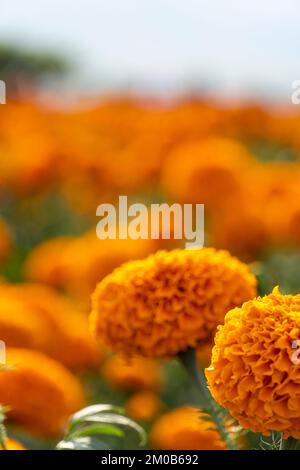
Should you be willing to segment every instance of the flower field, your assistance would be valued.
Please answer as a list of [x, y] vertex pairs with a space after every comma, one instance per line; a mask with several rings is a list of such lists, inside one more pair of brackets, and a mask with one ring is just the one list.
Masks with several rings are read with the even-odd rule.
[[[300, 449], [300, 339], [300, 114], [297, 110], [246, 102], [226, 104], [193, 97], [170, 102], [118, 96], [59, 109], [42, 104], [33, 98], [12, 101], [0, 107], [0, 339], [6, 346], [5, 361], [0, 366], [0, 450], [47, 449], [128, 449], [189, 450]], [[103, 203], [117, 205], [119, 195], [126, 195], [131, 203], [205, 204], [205, 247], [187, 249], [183, 239], [150, 236], [142, 239], [98, 239], [96, 208]]]

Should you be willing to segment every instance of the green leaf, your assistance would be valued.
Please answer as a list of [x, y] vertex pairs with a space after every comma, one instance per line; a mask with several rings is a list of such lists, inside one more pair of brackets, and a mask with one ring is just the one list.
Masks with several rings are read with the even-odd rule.
[[129, 418], [125, 416], [111, 413], [104, 413], [98, 415], [90, 416], [86, 417], [85, 421], [88, 422], [109, 423], [124, 426], [131, 428], [137, 432], [140, 438], [140, 445], [145, 445], [146, 441], [146, 434], [143, 428], [134, 421]]
[[107, 424], [96, 424], [94, 425], [90, 425], [84, 426], [80, 429], [77, 430], [73, 433], [71, 435], [72, 438], [76, 437], [82, 437], [94, 435], [107, 435], [119, 437], [121, 438], [125, 436], [123, 430], [115, 426]]
[[96, 405], [92, 405], [84, 408], [74, 414], [71, 418], [69, 422], [69, 429], [72, 430], [77, 426], [86, 420], [86, 418], [107, 411], [111, 411], [117, 413], [122, 413], [123, 411], [122, 407], [118, 407], [108, 404], [98, 404]]
[[69, 421], [69, 425], [65, 432], [64, 439], [59, 443], [57, 448], [72, 449], [75, 445], [82, 447], [91, 445], [85, 439], [96, 439], [96, 442], [100, 442], [99, 436], [112, 436], [120, 438], [125, 438], [125, 431], [120, 427], [126, 427], [136, 432], [139, 438], [139, 445], [142, 446], [146, 444], [146, 434], [143, 428], [133, 420], [125, 416], [122, 408], [108, 404], [97, 404], [85, 408], [79, 411], [72, 416]]

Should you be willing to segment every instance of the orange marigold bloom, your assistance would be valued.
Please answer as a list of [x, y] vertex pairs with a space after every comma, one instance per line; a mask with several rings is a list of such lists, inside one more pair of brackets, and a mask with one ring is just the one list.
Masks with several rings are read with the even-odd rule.
[[286, 162], [272, 162], [265, 165], [261, 165], [256, 174], [256, 183], [254, 187], [260, 187], [260, 206], [264, 208], [264, 220], [269, 232], [270, 243], [277, 245], [287, 245], [292, 239], [290, 231], [290, 225], [293, 212], [299, 207], [300, 189], [300, 166], [298, 163]]
[[2, 283], [0, 287], [0, 325], [1, 339], [5, 341], [8, 346], [35, 349], [39, 350], [56, 359], [72, 369], [81, 369], [95, 366], [101, 357], [95, 346], [95, 341], [89, 331], [87, 315], [76, 307], [74, 303], [48, 286], [36, 284], [10, 284]]
[[1, 151], [4, 156], [0, 161], [0, 171], [4, 181], [4, 186], [12, 190], [19, 196], [41, 192], [49, 188], [57, 176], [57, 166], [59, 159], [50, 139], [44, 135], [29, 131], [23, 131], [19, 132], [16, 130], [14, 134], [7, 139], [2, 143]]
[[66, 268], [63, 260], [64, 252], [70, 244], [74, 237], [62, 236], [42, 242], [31, 251], [25, 263], [25, 277], [32, 281], [40, 282], [51, 285], [58, 288], [63, 287], [66, 281]]
[[56, 287], [60, 287], [75, 297], [81, 300], [86, 301], [90, 296], [99, 281], [105, 276], [122, 263], [134, 259], [148, 255], [150, 252], [155, 251], [156, 244], [151, 240], [111, 239], [99, 240], [94, 229], [78, 237], [61, 237], [45, 242], [33, 249], [28, 258], [25, 269], [26, 277], [31, 280], [48, 283]]
[[285, 438], [290, 436], [300, 439], [300, 373], [299, 366], [294, 364], [291, 357], [292, 351], [292, 341], [300, 339], [300, 295], [282, 295], [276, 287], [271, 294], [267, 296], [248, 301], [240, 308], [236, 308], [227, 313], [224, 326], [220, 326], [216, 336], [211, 365], [206, 371], [208, 382], [214, 398], [234, 416], [243, 427], [268, 435], [271, 430], [276, 430], [284, 433]]
[[93, 297], [92, 327], [96, 337], [102, 340], [113, 350], [129, 356], [136, 354], [151, 357], [169, 357], [210, 338], [228, 310], [255, 296], [256, 290], [256, 279], [249, 271], [248, 267], [225, 251], [217, 251], [212, 248], [186, 250], [160, 251], [143, 260], [129, 262], [117, 269], [98, 284]]
[[161, 389], [163, 382], [163, 376], [161, 368], [157, 361], [141, 357], [136, 356], [129, 359], [116, 355], [114, 355], [107, 358], [102, 368], [102, 373], [107, 382], [113, 387], [122, 390], [130, 391], [131, 390], [151, 390], [156, 391]]
[[[5, 442], [6, 451], [7, 450], [26, 450], [24, 446], [18, 441], [15, 441], [17, 440], [11, 438], [7, 438]], [[1, 448], [0, 450], [2, 450]]]
[[9, 420], [21, 425], [32, 432], [47, 436], [55, 436], [61, 432], [69, 416], [79, 409], [84, 405], [84, 397], [81, 385], [76, 377], [59, 363], [41, 353], [20, 348], [7, 348], [7, 364], [12, 367], [0, 371], [0, 402], [9, 408], [7, 416]]
[[170, 411], [159, 418], [154, 425], [150, 434], [150, 443], [154, 449], [165, 450], [226, 450], [225, 444], [216, 430], [212, 429], [213, 425], [212, 423], [201, 418], [207, 416], [202, 412], [195, 408], [186, 406]]
[[40, 312], [33, 311], [29, 305], [9, 295], [0, 292], [0, 330], [1, 338], [8, 346], [17, 347], [22, 347], [34, 349], [39, 349], [43, 350], [48, 348], [51, 342], [51, 335], [46, 321], [40, 316]]
[[139, 421], [151, 421], [159, 414], [163, 407], [163, 404], [158, 395], [150, 391], [141, 391], [131, 396], [127, 401], [125, 405], [125, 409], [128, 416], [135, 420]]
[[230, 201], [239, 196], [242, 186], [241, 178], [247, 173], [253, 164], [254, 160], [245, 147], [237, 141], [229, 139], [217, 137], [211, 137], [198, 141], [185, 143], [175, 148], [169, 155], [165, 162], [162, 172], [162, 186], [168, 195], [179, 201], [197, 203], [205, 203], [210, 209], [221, 208]]
[[219, 212], [215, 215], [211, 228], [212, 243], [215, 247], [229, 250], [233, 254], [244, 260], [251, 261], [256, 260], [258, 256], [265, 250], [270, 240], [268, 228], [266, 224], [265, 219], [260, 206], [251, 198], [247, 204], [236, 204], [227, 211]]

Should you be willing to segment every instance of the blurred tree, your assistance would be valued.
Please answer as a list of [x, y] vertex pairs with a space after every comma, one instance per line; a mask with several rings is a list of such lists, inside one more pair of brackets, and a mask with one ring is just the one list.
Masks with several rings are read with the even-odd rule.
[[69, 66], [63, 58], [55, 54], [46, 52], [36, 51], [31, 51], [15, 46], [0, 44], [0, 79], [6, 83], [6, 93], [16, 99], [24, 93], [34, 89], [42, 83], [46, 79], [63, 76], [68, 70]]

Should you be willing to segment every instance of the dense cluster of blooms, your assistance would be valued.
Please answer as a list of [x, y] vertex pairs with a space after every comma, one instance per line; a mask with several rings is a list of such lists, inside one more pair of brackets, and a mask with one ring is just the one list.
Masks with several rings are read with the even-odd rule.
[[220, 404], [230, 410], [231, 414], [239, 421], [242, 426], [267, 435], [273, 430], [280, 431], [287, 437], [300, 438], [299, 424], [300, 420], [300, 375], [299, 366], [292, 361], [292, 342], [299, 340], [300, 328], [300, 295], [282, 295], [276, 287], [271, 294], [264, 297], [248, 301], [242, 307], [233, 309], [226, 314], [224, 326], [220, 326], [216, 336], [211, 365], [206, 371], [208, 381], [212, 394]]
[[[194, 403], [193, 391], [178, 371], [179, 363], [168, 360], [195, 347], [199, 369], [210, 366], [206, 372], [212, 395], [244, 427], [267, 435], [273, 429], [300, 440], [300, 377], [297, 365], [290, 361], [292, 340], [300, 340], [300, 296], [285, 296], [276, 291], [265, 297], [257, 298], [257, 281], [252, 271], [259, 274], [259, 293], [269, 293], [263, 278], [267, 254], [279, 248], [300, 248], [300, 112], [266, 107], [257, 104], [223, 105], [194, 98], [171, 102], [122, 97], [58, 109], [34, 102], [11, 102], [1, 108], [0, 131], [0, 340], [6, 344], [8, 368], [0, 364], [0, 405], [8, 405], [7, 424], [44, 438], [60, 435], [69, 416], [86, 402], [122, 402], [127, 414], [148, 428], [157, 420], [152, 429], [150, 446], [159, 449], [225, 449], [225, 444], [204, 413], [191, 407], [175, 408], [184, 403]], [[171, 240], [163, 239], [161, 226], [158, 239], [99, 240], [96, 235], [96, 207], [103, 202], [117, 204], [120, 195], [127, 195], [130, 202], [142, 202], [147, 206], [157, 202], [205, 204], [205, 245], [213, 248], [183, 250], [183, 240], [177, 240], [171, 226]], [[299, 279], [292, 272], [293, 282], [289, 292], [299, 291]], [[22, 444], [8, 439], [7, 448], [22, 448]], [[87, 392], [85, 398], [81, 380]]]
[[[231, 250], [234, 254], [254, 257], [270, 244], [281, 245], [299, 244], [299, 230], [295, 230], [299, 216], [300, 167], [298, 154], [300, 147], [297, 131], [299, 114], [291, 111], [265, 109], [259, 105], [232, 107], [224, 107], [195, 100], [175, 103], [173, 106], [133, 99], [120, 98], [84, 108], [58, 112], [30, 103], [9, 104], [6, 108], [6, 119], [0, 122], [1, 144], [0, 149], [5, 156], [0, 163], [0, 184], [2, 191], [8, 191], [19, 197], [44, 194], [54, 189], [78, 211], [93, 215], [98, 204], [102, 202], [114, 202], [120, 194], [153, 194], [157, 189], [170, 199], [179, 202], [193, 201], [206, 204], [211, 217], [210, 235], [212, 244]], [[254, 144], [274, 145], [273, 154], [276, 161], [258, 161]], [[282, 206], [290, 208], [282, 214]], [[242, 230], [246, 221], [249, 230]], [[280, 162], [290, 158], [295, 162]]]
[[106, 343], [113, 350], [128, 355], [139, 354], [148, 357], [164, 357], [173, 356], [189, 347], [194, 347], [201, 341], [205, 342], [210, 338], [228, 310], [234, 306], [238, 306], [255, 295], [256, 289], [256, 280], [245, 265], [225, 251], [217, 251], [212, 248], [205, 249], [160, 251], [144, 260], [132, 261], [120, 267], [101, 281], [93, 294], [93, 303], [92, 324], [95, 336]]
[[150, 439], [153, 449], [174, 450], [226, 450], [226, 446], [217, 431], [212, 427], [212, 423], [206, 419], [207, 415], [195, 408], [186, 406], [171, 411], [161, 416], [155, 423], [151, 431]]

